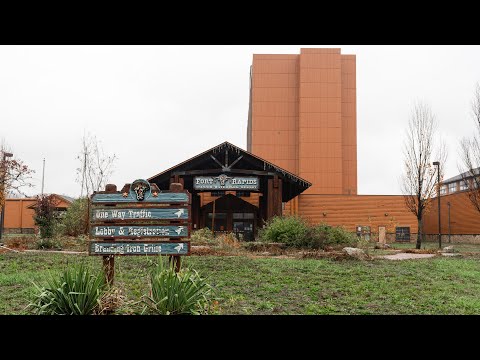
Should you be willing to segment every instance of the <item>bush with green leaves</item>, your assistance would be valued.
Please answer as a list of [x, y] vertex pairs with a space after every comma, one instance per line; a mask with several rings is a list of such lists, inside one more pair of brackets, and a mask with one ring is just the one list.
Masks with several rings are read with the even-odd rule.
[[87, 233], [88, 221], [88, 198], [80, 198], [74, 200], [68, 208], [65, 214], [62, 218], [60, 222], [59, 230], [61, 230], [60, 235], [76, 236]]
[[45, 315], [86, 315], [100, 312], [101, 304], [101, 299], [107, 289], [104, 272], [93, 273], [84, 263], [71, 265], [58, 276], [51, 275], [46, 287], [41, 287], [34, 283], [36, 290], [34, 297], [34, 301], [27, 306], [34, 314]]
[[336, 246], [340, 245], [347, 246], [354, 246], [357, 242], [357, 237], [353, 234], [341, 227], [335, 227], [324, 224], [310, 226], [305, 219], [297, 216], [287, 216], [283, 217], [274, 217], [268, 222], [265, 228], [259, 231], [259, 239], [263, 242], [277, 242], [284, 243], [290, 247], [300, 248], [321, 249], [327, 246]]
[[150, 282], [151, 290], [149, 296], [143, 295], [143, 301], [145, 305], [144, 312], [163, 315], [194, 314], [208, 314], [210, 310], [213, 297], [213, 288], [200, 276], [196, 270], [187, 268], [182, 268], [177, 274], [172, 266], [165, 264], [164, 260], [160, 259], [159, 263], [150, 274]]
[[284, 243], [288, 246], [299, 247], [304, 246], [305, 243], [308, 242], [309, 228], [308, 224], [305, 219], [298, 216], [275, 216], [267, 222], [265, 228], [259, 230], [259, 239], [263, 242], [279, 242]]
[[57, 220], [58, 216], [58, 212], [56, 210], [59, 200], [53, 195], [42, 194], [42, 195], [36, 197], [36, 201], [34, 209], [35, 213], [34, 218], [35, 224], [39, 227], [40, 233], [41, 238], [49, 238], [53, 237], [54, 233], [55, 224]]
[[37, 240], [35, 244], [37, 249], [42, 250], [47, 249], [62, 250], [62, 246], [61, 242], [56, 239], [46, 238], [41, 238]]
[[355, 234], [348, 231], [342, 227], [333, 227], [333, 226], [328, 229], [325, 245], [333, 246], [337, 245], [348, 246], [353, 246], [357, 245], [358, 238]]

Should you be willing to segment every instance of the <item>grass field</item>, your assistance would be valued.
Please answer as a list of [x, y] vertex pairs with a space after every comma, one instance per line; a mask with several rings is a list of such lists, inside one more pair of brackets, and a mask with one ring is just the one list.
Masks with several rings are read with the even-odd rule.
[[[194, 268], [216, 288], [220, 299], [216, 314], [480, 314], [480, 264], [478, 256], [473, 255], [462, 258], [452, 258], [436, 257], [431, 259], [394, 261], [376, 259], [371, 261], [314, 259], [256, 258], [249, 256], [185, 256], [183, 265]], [[0, 314], [28, 314], [24, 307], [29, 303], [34, 288], [32, 281], [42, 285], [50, 273], [58, 272], [73, 262], [85, 261], [93, 268], [100, 270], [101, 257], [47, 253], [10, 253], [0, 253]], [[116, 314], [140, 314], [143, 307], [139, 301], [142, 295], [148, 292], [148, 270], [157, 259], [153, 257], [116, 257], [115, 286], [120, 289], [125, 298], [123, 305], [117, 310]]]

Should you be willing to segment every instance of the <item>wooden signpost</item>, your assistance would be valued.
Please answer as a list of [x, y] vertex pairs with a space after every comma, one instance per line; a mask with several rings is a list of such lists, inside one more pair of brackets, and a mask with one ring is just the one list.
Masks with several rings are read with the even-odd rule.
[[94, 192], [90, 199], [89, 206], [89, 226], [91, 239], [88, 250], [89, 255], [98, 255], [103, 256], [103, 266], [108, 283], [112, 284], [114, 276], [114, 255], [169, 255], [177, 272], [181, 269], [181, 255], [190, 255], [191, 211], [191, 194], [179, 183], [171, 183], [169, 191], [160, 191], [156, 184], [140, 179], [126, 185], [118, 192], [116, 185], [108, 184], [103, 192]]

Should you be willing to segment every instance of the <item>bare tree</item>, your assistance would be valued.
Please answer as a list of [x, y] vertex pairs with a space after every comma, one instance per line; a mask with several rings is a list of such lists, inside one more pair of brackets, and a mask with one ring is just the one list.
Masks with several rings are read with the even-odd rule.
[[0, 146], [0, 207], [3, 207], [7, 193], [10, 196], [15, 196], [18, 194], [25, 195], [22, 191], [23, 188], [29, 188], [34, 186], [31, 182], [34, 170], [28, 168], [28, 166], [23, 163], [23, 161], [15, 157], [8, 145], [3, 140]]
[[109, 178], [114, 170], [114, 163], [117, 158], [115, 154], [111, 155], [107, 155], [99, 143], [95, 136], [88, 134], [83, 136], [82, 141], [82, 149], [76, 159], [80, 161], [80, 166], [77, 170], [77, 182], [81, 182], [81, 198], [83, 195], [84, 188], [86, 197], [95, 191], [98, 191], [104, 188]]
[[474, 207], [480, 212], [480, 174], [479, 170], [480, 164], [480, 85], [478, 82], [475, 87], [474, 96], [471, 106], [475, 129], [473, 136], [470, 138], [463, 138], [460, 143], [460, 149], [461, 165], [459, 165], [459, 170], [461, 174], [463, 184], [466, 188], [466, 193]]
[[436, 169], [431, 162], [436, 161], [440, 161], [440, 179], [443, 180], [444, 168], [447, 155], [445, 143], [439, 141], [435, 138], [437, 129], [437, 122], [433, 113], [428, 105], [424, 103], [419, 102], [415, 104], [410, 117], [404, 143], [404, 172], [402, 176], [402, 190], [407, 208], [416, 216], [418, 224], [418, 231], [417, 235], [416, 248], [420, 250], [423, 231], [423, 217], [428, 208], [432, 198], [435, 193], [437, 176]]

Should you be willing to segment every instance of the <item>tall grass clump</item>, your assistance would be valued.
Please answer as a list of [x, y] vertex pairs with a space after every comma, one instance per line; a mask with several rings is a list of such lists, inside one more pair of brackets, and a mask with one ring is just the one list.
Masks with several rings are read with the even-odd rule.
[[34, 297], [34, 301], [27, 306], [34, 314], [45, 315], [86, 315], [93, 314], [100, 311], [101, 305], [101, 299], [107, 288], [103, 272], [92, 273], [87, 266], [82, 263], [71, 265], [61, 273], [60, 276], [51, 276], [47, 281], [47, 287], [41, 287], [34, 283], [36, 290]]
[[164, 315], [193, 314], [208, 314], [211, 309], [211, 302], [213, 294], [213, 288], [193, 269], [183, 268], [177, 274], [173, 267], [164, 263], [163, 259], [160, 259], [159, 263], [152, 271], [150, 275], [150, 284], [151, 288], [149, 296], [143, 295], [143, 301], [145, 305], [144, 312], [155, 314]]

